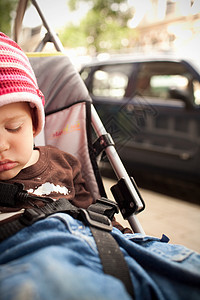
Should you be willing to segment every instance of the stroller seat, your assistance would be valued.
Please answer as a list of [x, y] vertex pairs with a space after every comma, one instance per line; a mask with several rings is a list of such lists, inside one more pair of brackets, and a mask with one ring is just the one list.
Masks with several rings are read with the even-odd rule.
[[71, 154], [78, 158], [81, 163], [83, 176], [86, 182], [87, 189], [90, 191], [94, 199], [98, 199], [100, 196], [105, 196], [105, 192], [103, 188], [102, 182], [95, 166], [94, 157], [92, 150], [91, 132], [90, 128], [91, 120], [91, 115], [90, 111], [91, 99], [86, 88], [79, 75], [69, 60], [67, 56], [60, 54], [57, 55], [40, 53], [29, 53], [28, 56], [36, 76], [39, 86], [45, 97], [45, 126], [44, 130], [35, 140], [35, 145], [51, 145]]

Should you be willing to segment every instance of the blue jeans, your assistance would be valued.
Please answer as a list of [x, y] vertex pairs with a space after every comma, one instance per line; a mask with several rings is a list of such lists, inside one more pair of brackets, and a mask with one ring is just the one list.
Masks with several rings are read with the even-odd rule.
[[[117, 299], [124, 300], [130, 298], [123, 285], [118, 279], [104, 274], [94, 239], [89, 228], [79, 221], [66, 214], [59, 213], [23, 229], [0, 244], [0, 300], [51, 300], [82, 299], [88, 300]], [[135, 295], [135, 299], [174, 299], [199, 299], [200, 291], [200, 255], [182, 246], [168, 244], [164, 238], [160, 239], [139, 234], [123, 234], [114, 227], [112, 233], [118, 243], [129, 267]]]

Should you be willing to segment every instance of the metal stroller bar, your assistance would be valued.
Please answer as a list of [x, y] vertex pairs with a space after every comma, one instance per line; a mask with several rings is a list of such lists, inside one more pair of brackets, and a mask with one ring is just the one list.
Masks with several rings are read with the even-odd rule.
[[[32, 3], [35, 7], [41, 19], [43, 24], [47, 31], [46, 35], [40, 43], [35, 50], [35, 52], [40, 52], [44, 47], [47, 42], [52, 42], [54, 45], [57, 51], [64, 53], [64, 48], [60, 40], [54, 31], [48, 23], [45, 18], [43, 13], [42, 12], [38, 3], [36, 0], [31, 0]], [[19, 0], [16, 17], [15, 19], [14, 32], [14, 39], [17, 43], [18, 42], [19, 34], [21, 27], [24, 15], [28, 4], [28, 0]]]
[[[142, 207], [143, 209], [143, 204], [140, 199], [136, 190], [131, 181], [129, 176], [122, 163], [114, 146], [108, 146], [105, 150], [107, 156], [109, 160], [118, 179], [123, 178], [126, 182], [132, 195], [136, 202], [139, 211]], [[107, 133], [95, 109], [93, 105], [92, 106], [92, 111], [91, 116], [92, 120], [92, 124], [97, 136], [102, 136], [100, 135], [108, 134]], [[131, 216], [127, 218], [128, 221], [131, 227], [135, 233], [141, 233], [145, 234], [145, 233], [140, 223], [137, 218], [133, 213]]]
[[47, 42], [53, 42], [56, 49], [56, 50], [64, 53], [64, 48], [60, 40], [56, 34], [51, 28], [47, 22], [36, 0], [32, 0], [32, 2], [41, 18], [44, 26], [46, 29], [48, 33], [43, 40], [41, 46], [40, 44], [36, 50], [36, 51], [40, 51], [46, 43]]

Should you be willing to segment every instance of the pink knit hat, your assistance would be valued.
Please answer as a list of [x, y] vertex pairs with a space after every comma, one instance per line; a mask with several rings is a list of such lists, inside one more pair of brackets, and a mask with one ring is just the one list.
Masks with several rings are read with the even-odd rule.
[[31, 107], [36, 107], [36, 114], [37, 126], [35, 129], [36, 131], [35, 136], [43, 129], [45, 119], [44, 114], [44, 97], [42, 93], [38, 88], [36, 78], [28, 59], [21, 48], [12, 40], [7, 36], [3, 33], [0, 32], [0, 107], [4, 105], [16, 102], [29, 102]]

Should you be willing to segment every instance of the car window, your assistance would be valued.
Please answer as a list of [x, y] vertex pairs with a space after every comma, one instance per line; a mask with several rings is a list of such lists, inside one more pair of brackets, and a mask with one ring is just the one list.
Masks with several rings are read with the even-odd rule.
[[199, 82], [193, 78], [192, 74], [187, 70], [185, 66], [180, 63], [174, 62], [146, 62], [141, 64], [139, 72], [137, 76], [136, 83], [136, 92], [145, 97], [151, 97], [160, 101], [172, 100], [176, 100], [189, 104], [187, 103], [199, 104], [200, 100], [200, 87]]
[[[176, 98], [174, 91], [177, 90], [182, 94], [187, 93], [187, 89], [189, 82], [189, 81], [185, 76], [181, 75], [152, 75], [150, 79], [149, 88], [149, 92], [149, 96], [159, 97], [160, 98], [167, 99], [167, 98], [171, 99]], [[147, 95], [148, 95], [148, 92], [145, 91]]]
[[133, 66], [132, 64], [115, 64], [117, 65], [112, 65], [102, 66], [97, 70], [94, 72], [92, 84], [91, 93], [95, 96], [101, 96], [117, 98], [121, 99], [124, 95], [127, 87], [129, 78], [132, 72]]

